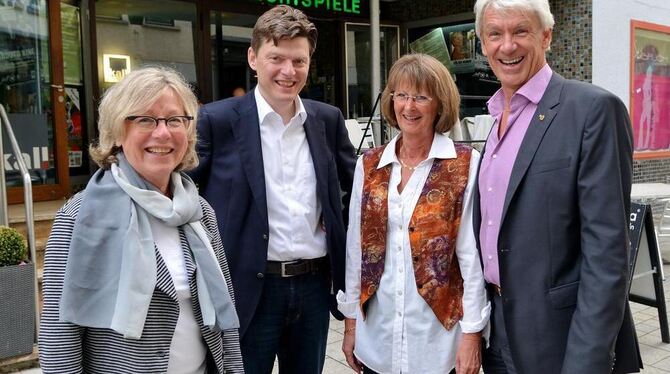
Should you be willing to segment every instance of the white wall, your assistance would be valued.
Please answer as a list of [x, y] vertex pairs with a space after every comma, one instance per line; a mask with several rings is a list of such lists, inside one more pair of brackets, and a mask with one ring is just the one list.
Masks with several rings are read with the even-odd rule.
[[628, 108], [629, 104], [630, 58], [630, 20], [632, 19], [670, 26], [670, 1], [666, 0], [593, 0], [593, 49], [592, 53], [593, 75], [593, 83], [605, 88], [619, 96]]

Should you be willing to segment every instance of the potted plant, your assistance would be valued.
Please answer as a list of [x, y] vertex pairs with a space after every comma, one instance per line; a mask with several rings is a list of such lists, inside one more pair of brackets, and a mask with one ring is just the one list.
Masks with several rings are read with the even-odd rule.
[[19, 232], [12, 228], [0, 225], [0, 359], [33, 353], [35, 325], [34, 278], [34, 264], [27, 262], [27, 249], [25, 240]]

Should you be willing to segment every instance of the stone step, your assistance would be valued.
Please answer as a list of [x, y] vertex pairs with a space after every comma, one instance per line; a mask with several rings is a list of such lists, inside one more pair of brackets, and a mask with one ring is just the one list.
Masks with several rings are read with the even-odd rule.
[[38, 347], [35, 345], [32, 353], [27, 355], [14, 357], [2, 360], [0, 360], [0, 373], [13, 373], [17, 371], [30, 368], [34, 368], [39, 366]]

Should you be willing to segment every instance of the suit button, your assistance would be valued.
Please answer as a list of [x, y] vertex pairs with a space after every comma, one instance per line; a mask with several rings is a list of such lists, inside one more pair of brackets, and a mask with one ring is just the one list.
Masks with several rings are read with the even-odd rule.
[[263, 234], [263, 240], [268, 240], [268, 234]]
[[260, 273], [257, 273], [256, 277], [259, 279], [263, 279], [264, 277], [264, 273], [258, 272]]

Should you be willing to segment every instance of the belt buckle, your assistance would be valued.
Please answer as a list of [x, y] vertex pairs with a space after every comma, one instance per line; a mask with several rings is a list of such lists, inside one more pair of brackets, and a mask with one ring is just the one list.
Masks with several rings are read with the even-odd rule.
[[299, 260], [292, 260], [294, 261], [281, 262], [281, 276], [282, 278], [287, 277], [291, 277], [295, 275], [293, 274], [287, 274], [286, 271], [286, 265], [291, 265], [295, 264], [299, 262]]

